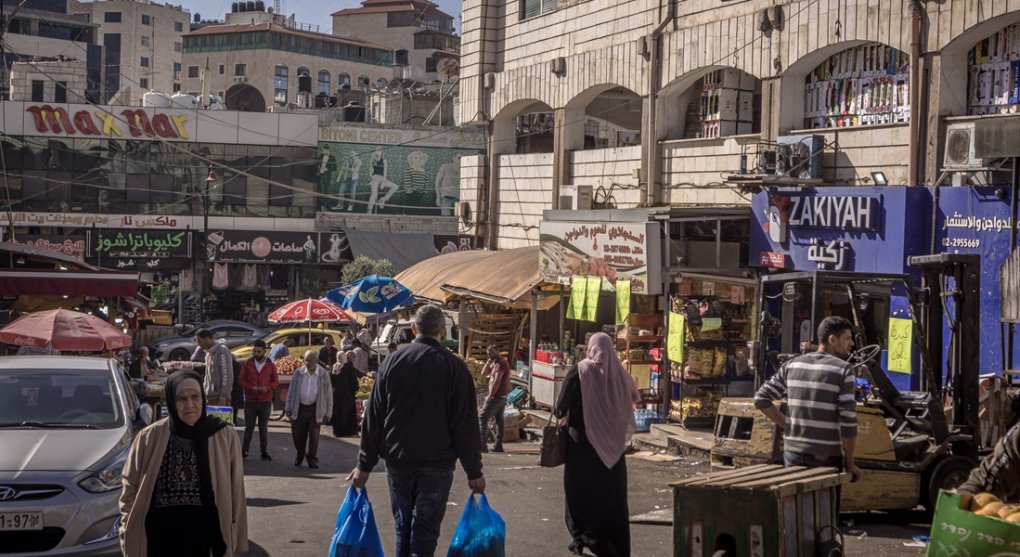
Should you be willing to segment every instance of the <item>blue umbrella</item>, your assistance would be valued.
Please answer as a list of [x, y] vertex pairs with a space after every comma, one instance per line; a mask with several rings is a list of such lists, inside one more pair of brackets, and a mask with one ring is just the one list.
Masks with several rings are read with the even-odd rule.
[[349, 310], [367, 314], [380, 314], [389, 312], [397, 308], [412, 305], [416, 302], [412, 292], [393, 278], [375, 275], [370, 275], [352, 283], [327, 292], [326, 297], [343, 308]]

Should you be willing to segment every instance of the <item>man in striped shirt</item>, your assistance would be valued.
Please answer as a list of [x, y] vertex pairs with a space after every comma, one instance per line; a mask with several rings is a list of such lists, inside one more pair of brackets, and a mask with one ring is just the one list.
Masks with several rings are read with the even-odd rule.
[[[818, 327], [819, 346], [817, 351], [790, 360], [767, 382], [761, 387], [754, 399], [755, 407], [760, 410], [784, 432], [784, 461], [786, 466], [830, 466], [844, 468], [851, 476], [851, 482], [859, 481], [861, 473], [854, 461], [854, 452], [857, 433], [857, 422], [855, 406], [855, 372], [847, 360], [854, 345], [851, 322], [841, 317], [831, 316], [824, 319]], [[784, 396], [788, 398], [789, 416], [783, 415], [772, 403]]]

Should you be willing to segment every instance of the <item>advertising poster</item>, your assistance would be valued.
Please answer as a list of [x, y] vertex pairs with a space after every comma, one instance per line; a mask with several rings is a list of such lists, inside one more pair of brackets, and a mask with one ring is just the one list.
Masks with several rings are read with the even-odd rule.
[[606, 285], [615, 285], [618, 280], [630, 280], [632, 294], [654, 294], [661, 291], [661, 260], [659, 230], [657, 223], [600, 223], [556, 222], [542, 220], [540, 227], [540, 253], [539, 270], [544, 281], [561, 284], [569, 284], [572, 277], [578, 275], [599, 277], [607, 280]]

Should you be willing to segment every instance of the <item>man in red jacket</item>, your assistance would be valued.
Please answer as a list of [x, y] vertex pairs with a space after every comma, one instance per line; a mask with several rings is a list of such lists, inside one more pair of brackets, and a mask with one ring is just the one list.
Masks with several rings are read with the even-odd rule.
[[273, 394], [279, 384], [277, 371], [273, 362], [268, 359], [265, 342], [261, 340], [256, 340], [253, 345], [252, 356], [244, 365], [239, 374], [239, 381], [244, 393], [245, 429], [243, 439], [242, 453], [243, 457], [247, 457], [256, 420], [256, 416], [258, 421], [261, 458], [266, 461], [272, 460], [268, 452], [268, 420], [272, 408]]

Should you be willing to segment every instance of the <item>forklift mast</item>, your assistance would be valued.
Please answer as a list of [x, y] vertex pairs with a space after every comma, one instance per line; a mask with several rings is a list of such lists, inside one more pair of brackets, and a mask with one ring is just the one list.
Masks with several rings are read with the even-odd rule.
[[[971, 254], [942, 254], [908, 257], [907, 264], [921, 270], [922, 282], [914, 303], [921, 311], [913, 318], [920, 323], [926, 350], [931, 356], [930, 374], [924, 377], [924, 390], [940, 394], [948, 390], [952, 397], [953, 417], [951, 434], [971, 441], [954, 443], [954, 453], [977, 458], [979, 426], [978, 410], [980, 327], [980, 256]], [[944, 316], [949, 326], [949, 341], [944, 374], [941, 356], [944, 344], [943, 321]], [[939, 407], [936, 416], [944, 415]], [[934, 398], [940, 402], [941, 395]]]

